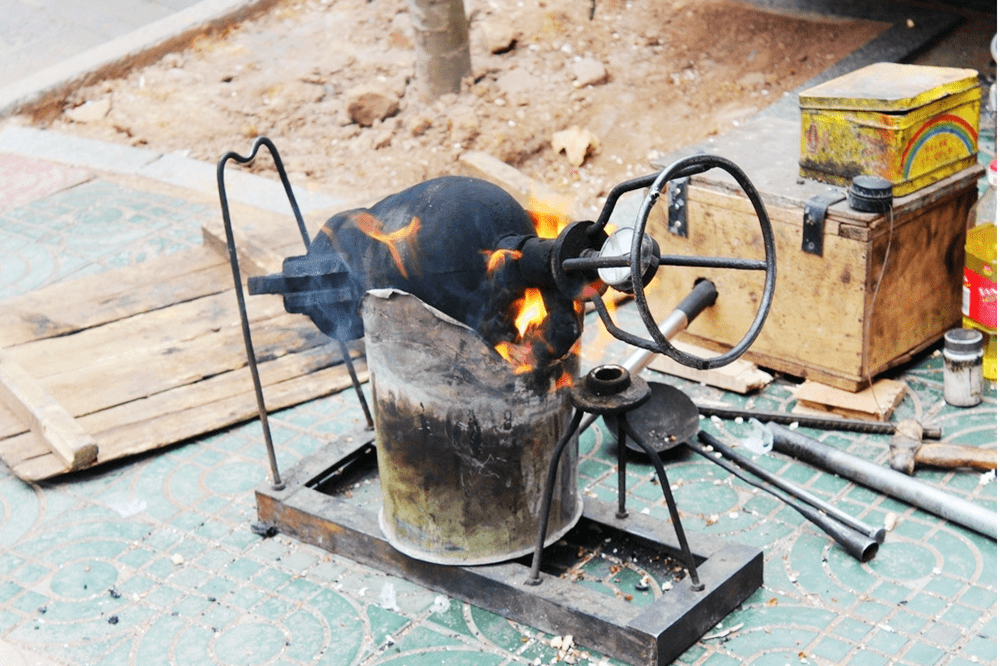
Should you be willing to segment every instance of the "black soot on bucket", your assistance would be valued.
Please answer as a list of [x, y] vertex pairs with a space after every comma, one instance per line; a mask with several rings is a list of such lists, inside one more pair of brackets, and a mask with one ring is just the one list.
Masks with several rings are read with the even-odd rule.
[[[531, 553], [536, 539], [548, 466], [554, 449], [573, 416], [568, 387], [579, 372], [579, 359], [573, 352], [521, 372], [475, 329], [403, 290], [370, 290], [362, 300], [368, 366], [372, 383], [379, 477], [384, 499], [379, 518], [381, 529], [394, 548], [416, 559], [442, 564], [471, 565], [504, 561]], [[572, 443], [562, 458], [549, 517], [547, 544], [555, 542], [574, 526], [584, 507], [576, 483], [578, 453]]]

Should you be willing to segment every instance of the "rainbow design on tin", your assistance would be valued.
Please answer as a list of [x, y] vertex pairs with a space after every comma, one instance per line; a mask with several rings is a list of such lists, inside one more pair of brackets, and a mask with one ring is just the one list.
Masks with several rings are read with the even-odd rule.
[[951, 135], [959, 139], [964, 145], [969, 155], [977, 153], [978, 132], [965, 119], [954, 114], [943, 114], [925, 122], [907, 144], [902, 155], [902, 161], [904, 177], [909, 178], [916, 156], [928, 141], [943, 134]]

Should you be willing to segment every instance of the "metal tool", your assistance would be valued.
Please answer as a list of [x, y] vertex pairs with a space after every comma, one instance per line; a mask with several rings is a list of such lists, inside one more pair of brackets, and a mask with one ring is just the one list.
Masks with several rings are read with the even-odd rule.
[[[705, 416], [716, 416], [723, 419], [754, 418], [762, 423], [771, 422], [786, 425], [797, 423], [803, 427], [861, 433], [894, 435], [900, 424], [804, 414], [794, 414], [783, 412], [742, 409], [696, 403], [700, 413]], [[939, 440], [942, 435], [941, 428], [925, 428], [920, 426], [920, 438]]]
[[[681, 445], [699, 432], [699, 416], [689, 397], [680, 390], [670, 385], [657, 382], [648, 382], [652, 395], [646, 403], [629, 414], [630, 423], [634, 429], [643, 434], [652, 449], [659, 454]], [[618, 417], [612, 414], [603, 416], [609, 431], [616, 434], [618, 427]], [[645, 450], [630, 438], [627, 438], [627, 448], [640, 454]]]
[[881, 527], [874, 527], [843, 511], [798, 486], [767, 470], [753, 461], [738, 454], [717, 438], [705, 432], [701, 432], [698, 437], [702, 442], [711, 446], [726, 458], [736, 463], [740, 466], [826, 514], [878, 543], [883, 543], [885, 536], [885, 530]]
[[[249, 156], [243, 156], [231, 151], [222, 156], [217, 165], [217, 182], [230, 262], [246, 351], [271, 471], [272, 484], [275, 489], [285, 488], [278, 466], [254, 350], [244, 296], [238, 257], [231, 220], [225, 184], [225, 165], [231, 160], [244, 164], [252, 161], [261, 147], [267, 148], [271, 155], [285, 191], [303, 241], [308, 249], [309, 239], [302, 216], [276, 147], [267, 137], [259, 137], [253, 142]], [[355, 391], [370, 427], [372, 422], [370, 413], [348, 349], [343, 338], [338, 338], [344, 363], [349, 371]]]
[[975, 504], [925, 484], [894, 470], [883, 467], [834, 448], [775, 423], [768, 423], [767, 428], [774, 434], [774, 449], [883, 493], [904, 501], [918, 508], [969, 528], [992, 538], [997, 539], [997, 514]]
[[[646, 447], [653, 450], [658, 454], [682, 444], [750, 484], [770, 493], [790, 506], [840, 543], [848, 553], [861, 561], [868, 561], [874, 557], [885, 535], [884, 529], [873, 527], [848, 514], [801, 488], [768, 471], [759, 465], [733, 451], [717, 438], [707, 433], [699, 432], [698, 409], [687, 395], [671, 386], [655, 382], [648, 382], [653, 396], [648, 401], [628, 413], [629, 425], [646, 440]], [[740, 467], [810, 506], [803, 507], [742, 474]], [[701, 441], [709, 445], [739, 468], [720, 460], [692, 441], [696, 433]], [[605, 416], [605, 420], [612, 432], [618, 432], [618, 415], [610, 414]], [[633, 450], [644, 451], [637, 444]]]
[[[664, 337], [669, 340], [682, 331], [706, 308], [714, 304], [718, 295], [715, 285], [710, 280], [704, 279], [698, 281], [692, 290], [659, 325], [659, 330]], [[634, 375], [644, 369], [654, 358], [656, 352], [640, 349], [631, 355], [622, 366]], [[598, 417], [594, 412], [584, 418], [580, 427], [580, 432], [591, 426]], [[635, 444], [630, 441], [629, 449], [638, 450]], [[654, 400], [656, 397], [654, 388]]]
[[[722, 467], [742, 480], [771, 494], [795, 510], [834, 539], [851, 555], [862, 562], [870, 561], [877, 553], [879, 544], [884, 538], [885, 530], [873, 528], [853, 518], [802, 489], [768, 472], [751, 461], [736, 454], [718, 439], [702, 431], [698, 438], [727, 458], [758, 477], [808, 503], [802, 506], [791, 501], [764, 485], [746, 477], [736, 468], [713, 456], [711, 452], [693, 443], [688, 444], [690, 449]], [[820, 508], [823, 513], [813, 508]]]
[[[770, 493], [794, 509], [840, 543], [848, 553], [864, 563], [872, 559], [878, 551], [878, 546], [885, 538], [885, 529], [873, 527], [803, 489], [768, 471], [759, 465], [735, 452], [717, 438], [704, 432], [698, 432], [698, 409], [688, 396], [674, 387], [656, 382], [648, 382], [652, 395], [648, 401], [628, 413], [628, 419], [632, 429], [646, 439], [645, 446], [658, 454], [683, 444], [751, 485]], [[740, 472], [740, 467], [810, 506], [802, 507]], [[739, 467], [720, 460], [692, 441], [695, 435]], [[618, 415], [610, 414], [603, 417], [611, 432], [618, 432]], [[636, 451], [645, 451], [629, 437], [630, 448]]]
[[912, 475], [917, 464], [939, 467], [952, 468], [968, 467], [983, 470], [995, 470], [997, 466], [997, 452], [995, 448], [989, 449], [949, 444], [924, 444], [921, 440], [922, 429], [919, 423], [911, 419], [905, 419], [898, 424], [897, 431], [890, 441], [890, 468], [908, 475]]
[[620, 519], [627, 518], [626, 501], [626, 441], [629, 436], [645, 451], [654, 465], [691, 581], [691, 591], [700, 592], [706, 588], [699, 578], [696, 562], [688, 543], [664, 467], [657, 454], [629, 424], [628, 413], [647, 402], [651, 395], [651, 389], [642, 378], [631, 375], [623, 366], [605, 365], [593, 369], [574, 383], [569, 394], [576, 410], [569, 426], [555, 447], [547, 474], [537, 538], [530, 574], [526, 584], [537, 585], [541, 583], [540, 571], [542, 554], [559, 461], [569, 442], [573, 441], [584, 412], [618, 416], [617, 441], [618, 463], [618, 510], [615, 516]]

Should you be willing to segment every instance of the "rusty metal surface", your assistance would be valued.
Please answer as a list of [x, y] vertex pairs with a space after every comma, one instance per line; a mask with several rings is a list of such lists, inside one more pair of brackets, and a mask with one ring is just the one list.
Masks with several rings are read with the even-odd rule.
[[[554, 448], [572, 416], [568, 390], [555, 386], [558, 379], [576, 376], [579, 358], [572, 355], [534, 372], [520, 374], [475, 332], [402, 291], [366, 295], [362, 306], [367, 336], [367, 351], [374, 395], [379, 471], [385, 500], [379, 522], [390, 543], [410, 556], [436, 563], [479, 564], [503, 561], [532, 551], [542, 507], [542, 484]], [[564, 459], [557, 482], [547, 541], [551, 543], [570, 529], [580, 516], [582, 506], [576, 484], [577, 457], [575, 445]]]
[[[637, 606], [544, 571], [541, 586], [524, 586], [529, 567], [517, 561], [475, 567], [442, 565], [411, 558], [392, 546], [378, 527], [377, 506], [359, 506], [309, 486], [309, 481], [356, 455], [351, 444], [335, 442], [286, 472], [287, 489], [278, 492], [265, 483], [256, 490], [259, 519], [295, 538], [438, 591], [556, 635], [572, 634], [579, 643], [627, 663], [644, 666], [669, 664], [761, 586], [763, 579], [763, 554], [759, 549], [728, 542], [709, 535], [695, 534], [690, 539], [705, 589], [698, 593], [685, 583], [676, 584], [649, 606]], [[578, 528], [582, 530], [605, 530], [613, 540], [631, 539], [676, 558], [681, 552], [670, 525], [639, 514], [623, 519], [615, 518], [613, 505], [588, 498]]]

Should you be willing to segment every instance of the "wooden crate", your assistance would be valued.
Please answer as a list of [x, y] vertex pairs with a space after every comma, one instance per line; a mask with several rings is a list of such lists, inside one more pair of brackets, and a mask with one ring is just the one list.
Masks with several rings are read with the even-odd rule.
[[[970, 167], [905, 197], [896, 198], [891, 215], [860, 213], [849, 208], [845, 200], [829, 206], [824, 224], [822, 256], [803, 251], [803, 216], [805, 201], [835, 188], [798, 176], [799, 123], [775, 118], [763, 118], [727, 135], [678, 153], [675, 157], [700, 150], [729, 158], [745, 171], [759, 191], [770, 216], [775, 235], [777, 262], [776, 290], [769, 317], [746, 357], [764, 367], [852, 391], [865, 387], [874, 376], [904, 362], [931, 345], [960, 321], [964, 231], [968, 210], [976, 200], [981, 167]], [[686, 193], [687, 237], [668, 232], [666, 192], [651, 214], [646, 229], [659, 240], [662, 253], [763, 258], [763, 245], [757, 220], [749, 201], [729, 175], [718, 169], [691, 178]], [[756, 311], [762, 289], [764, 273], [683, 268], [663, 268], [647, 293], [655, 315], [663, 317], [690, 288], [696, 277], [708, 277], [716, 283], [719, 293], [717, 304], [700, 315], [681, 338], [717, 350], [728, 349], [743, 336]], [[669, 164], [671, 158], [658, 161], [657, 166]]]

